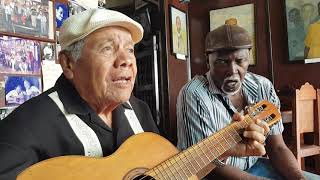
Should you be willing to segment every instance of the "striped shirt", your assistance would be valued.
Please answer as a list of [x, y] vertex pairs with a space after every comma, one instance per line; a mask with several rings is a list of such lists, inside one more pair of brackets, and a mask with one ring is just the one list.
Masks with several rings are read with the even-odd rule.
[[[181, 150], [185, 149], [225, 127], [231, 123], [232, 118], [228, 111], [220, 100], [218, 99], [217, 94], [221, 94], [226, 102], [235, 113], [237, 110], [225, 94], [218, 89], [213, 82], [209, 73], [206, 74], [207, 79], [203, 76], [196, 76], [182, 88], [179, 94], [177, 102], [177, 124], [178, 148]], [[242, 92], [248, 104], [254, 104], [262, 100], [267, 100], [276, 105], [280, 110], [280, 102], [275, 92], [273, 85], [267, 78], [248, 72], [245, 76], [244, 80], [242, 83]], [[226, 161], [227, 164], [245, 170], [249, 168], [257, 161], [258, 157], [251, 156], [249, 157], [229, 157]], [[282, 121], [280, 121], [272, 127], [270, 131], [270, 135], [274, 135], [281, 134], [283, 130], [283, 126]]]

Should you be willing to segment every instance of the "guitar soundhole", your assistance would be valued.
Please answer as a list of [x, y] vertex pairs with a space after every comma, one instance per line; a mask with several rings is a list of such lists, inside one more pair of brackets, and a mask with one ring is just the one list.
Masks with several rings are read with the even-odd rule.
[[154, 178], [150, 176], [143, 175], [139, 175], [139, 176], [134, 178], [133, 180], [154, 180]]

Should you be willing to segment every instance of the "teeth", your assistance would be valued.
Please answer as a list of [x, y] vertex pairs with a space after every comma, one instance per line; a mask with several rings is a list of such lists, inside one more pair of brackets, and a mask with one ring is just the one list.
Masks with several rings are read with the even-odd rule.
[[127, 80], [117, 80], [114, 82], [119, 83], [127, 83], [129, 81]]

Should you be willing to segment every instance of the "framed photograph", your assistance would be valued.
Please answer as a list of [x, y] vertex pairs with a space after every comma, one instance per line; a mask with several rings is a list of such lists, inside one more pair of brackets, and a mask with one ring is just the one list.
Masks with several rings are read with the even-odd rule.
[[287, 31], [288, 53], [289, 61], [293, 62], [301, 60], [309, 59], [310, 61], [315, 60], [313, 61], [319, 60], [320, 56], [320, 45], [319, 47], [320, 39], [320, 0], [303, 0], [305, 1], [297, 0], [285, 0], [286, 15]]
[[171, 38], [171, 45], [172, 53], [178, 55], [176, 54], [182, 55], [186, 57], [188, 56], [188, 45], [187, 26], [187, 18], [186, 13], [178, 9], [173, 6], [170, 6], [170, 18]]
[[231, 19], [236, 21], [238, 25], [242, 27], [247, 30], [252, 39], [253, 47], [251, 51], [250, 65], [255, 65], [257, 61], [256, 60], [256, 55], [257, 51], [256, 44], [255, 23], [255, 9], [254, 4], [246, 4], [244, 5], [236, 6], [219, 9], [212, 10], [208, 13], [210, 13], [210, 31], [224, 24], [226, 20], [230, 20]]
[[64, 21], [65, 20], [69, 17], [69, 12], [68, 5], [63, 3], [61, 3], [57, 1], [56, 1], [55, 5], [56, 15], [56, 27], [59, 28], [60, 28]]
[[77, 14], [85, 10], [85, 8], [77, 3], [76, 1], [69, 1], [68, 4], [69, 12], [69, 16]]
[[18, 74], [37, 75], [41, 75], [40, 49], [40, 43], [37, 41], [20, 38], [4, 36], [0, 36], [0, 73], [11, 74]]
[[41, 44], [41, 60], [44, 61], [50, 61], [54, 62], [56, 61], [55, 52], [55, 46], [56, 44], [54, 43], [44, 42], [39, 43]]
[[33, 97], [38, 96], [41, 92], [41, 78], [36, 76], [4, 76], [5, 82], [5, 102], [6, 106], [16, 106], [21, 104]]
[[0, 14], [0, 32], [7, 35], [12, 35], [22, 37], [34, 38], [43, 39], [49, 39], [54, 40], [53, 7], [53, 1], [45, 0], [25, 0], [13, 1], [7, 0], [2, 4], [3, 8], [0, 8], [1, 13]]

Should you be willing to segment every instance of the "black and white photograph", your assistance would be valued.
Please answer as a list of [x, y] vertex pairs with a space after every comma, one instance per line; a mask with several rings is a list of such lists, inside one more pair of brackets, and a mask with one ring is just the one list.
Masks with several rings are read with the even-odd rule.
[[41, 60], [44, 61], [53, 61], [54, 63], [55, 59], [55, 44], [53, 43], [45, 42], [41, 42]]

